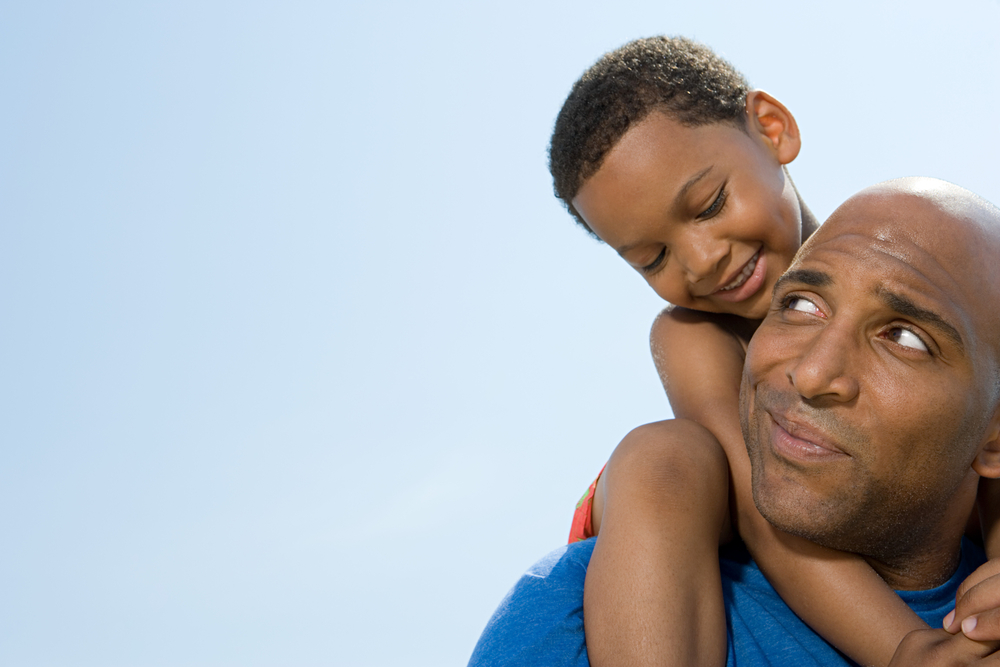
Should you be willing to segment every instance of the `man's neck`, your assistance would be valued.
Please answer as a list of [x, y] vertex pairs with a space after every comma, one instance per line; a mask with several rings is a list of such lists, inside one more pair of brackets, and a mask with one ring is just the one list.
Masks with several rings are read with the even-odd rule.
[[960, 539], [936, 549], [922, 550], [919, 554], [897, 559], [890, 564], [874, 558], [866, 557], [865, 559], [879, 575], [895, 590], [925, 590], [937, 587], [948, 581], [957, 569], [961, 558]]
[[895, 590], [926, 590], [943, 584], [953, 575], [961, 559], [961, 542], [968, 519], [975, 506], [979, 478], [972, 469], [934, 519], [931, 515], [937, 514], [929, 509], [926, 522], [919, 526], [910, 521], [907, 525], [897, 526], [890, 536], [871, 541], [870, 544], [878, 544], [881, 553], [864, 556], [876, 572]]

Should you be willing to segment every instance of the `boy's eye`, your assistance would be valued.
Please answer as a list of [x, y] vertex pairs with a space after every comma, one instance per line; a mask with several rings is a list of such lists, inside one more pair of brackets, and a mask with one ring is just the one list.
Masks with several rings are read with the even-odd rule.
[[930, 351], [928, 347], [917, 334], [910, 330], [902, 327], [894, 327], [887, 332], [886, 337], [901, 346], [929, 353]]
[[641, 267], [641, 270], [646, 273], [654, 271], [663, 261], [666, 255], [666, 248], [664, 247], [656, 258], [653, 262], [645, 266]]
[[711, 205], [696, 217], [701, 220], [710, 218], [716, 215], [721, 209], [726, 201], [727, 195], [725, 187], [723, 187], [716, 198]]

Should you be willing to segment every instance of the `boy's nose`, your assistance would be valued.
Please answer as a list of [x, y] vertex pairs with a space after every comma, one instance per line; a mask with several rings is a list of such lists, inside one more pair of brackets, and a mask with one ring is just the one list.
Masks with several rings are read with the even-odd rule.
[[722, 278], [718, 273], [721, 262], [730, 252], [729, 244], [723, 240], [704, 235], [702, 236], [691, 236], [686, 250], [680, 254], [680, 260], [689, 283], [694, 284], [710, 279], [718, 280]]

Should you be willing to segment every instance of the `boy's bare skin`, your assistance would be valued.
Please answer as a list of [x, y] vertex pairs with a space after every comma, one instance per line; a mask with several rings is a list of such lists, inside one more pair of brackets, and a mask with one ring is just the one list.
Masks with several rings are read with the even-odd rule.
[[[770, 304], [770, 289], [789, 264], [805, 238], [816, 228], [811, 218], [803, 230], [802, 204], [783, 169], [798, 153], [800, 142], [794, 119], [783, 105], [764, 91], [751, 91], [746, 100], [747, 132], [729, 123], [714, 123], [689, 127], [656, 110], [630, 128], [605, 157], [596, 173], [583, 183], [572, 203], [594, 232], [640, 274], [660, 297], [676, 306], [704, 312], [727, 313], [759, 321]], [[739, 282], [741, 271], [753, 263], [752, 275]]]
[[616, 450], [599, 482], [595, 502], [595, 530], [601, 531], [586, 579], [585, 612], [588, 652], [593, 665], [676, 664], [720, 665], [725, 663], [725, 625], [716, 548], [728, 535], [730, 519], [768, 578], [793, 610], [824, 637], [860, 664], [887, 665], [905, 634], [926, 627], [861, 558], [831, 551], [774, 530], [757, 512], [751, 498], [749, 465], [738, 420], [739, 383], [747, 340], [770, 304], [771, 288], [814, 225], [782, 168], [796, 157], [800, 143], [794, 119], [777, 100], [758, 90], [747, 96], [748, 133], [723, 123], [689, 128], [656, 111], [628, 131], [572, 202], [591, 228], [645, 277], [656, 292], [672, 303], [702, 311], [734, 313], [737, 317], [678, 309], [657, 319], [651, 338], [654, 357], [677, 420], [634, 430]]

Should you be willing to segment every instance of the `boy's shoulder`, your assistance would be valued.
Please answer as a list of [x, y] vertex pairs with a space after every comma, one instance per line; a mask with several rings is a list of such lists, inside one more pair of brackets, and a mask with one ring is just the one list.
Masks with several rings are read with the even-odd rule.
[[744, 350], [759, 323], [736, 315], [698, 311], [671, 305], [663, 309], [654, 320], [650, 335], [651, 344], [655, 350], [658, 344], [666, 344], [701, 340], [705, 337], [726, 339], [738, 341]]

